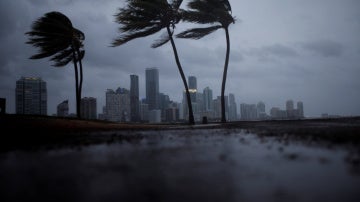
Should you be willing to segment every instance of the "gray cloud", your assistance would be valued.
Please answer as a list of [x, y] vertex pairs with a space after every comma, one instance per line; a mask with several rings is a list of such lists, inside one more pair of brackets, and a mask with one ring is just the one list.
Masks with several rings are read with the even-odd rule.
[[297, 52], [294, 48], [280, 44], [275, 44], [271, 45], [267, 45], [260, 48], [255, 48], [253, 47], [243, 51], [245, 55], [257, 58], [258, 61], [265, 62], [273, 62], [278, 60], [282, 60], [288, 58], [292, 58], [298, 56]]
[[337, 57], [341, 56], [344, 50], [344, 46], [340, 43], [334, 41], [328, 40], [318, 40], [320, 41], [315, 41], [303, 43], [302, 46], [305, 49], [313, 52], [314, 53], [324, 57]]

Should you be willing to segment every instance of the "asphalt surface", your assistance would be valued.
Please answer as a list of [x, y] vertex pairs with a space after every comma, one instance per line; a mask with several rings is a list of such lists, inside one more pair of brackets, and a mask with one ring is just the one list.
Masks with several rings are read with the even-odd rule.
[[[180, 127], [163, 130], [151, 130], [111, 131], [80, 134], [71, 138], [79, 141], [71, 143], [64, 141], [60, 144], [49, 142], [32, 147], [10, 147], [0, 153], [0, 201], [146, 201], [329, 201], [360, 201], [360, 154], [357, 140], [337, 143], [332, 140], [314, 138], [314, 135], [302, 136], [307, 131], [314, 131], [326, 133], [318, 128], [330, 128], [325, 124], [316, 123], [316, 128], [303, 127], [299, 134], [293, 136], [284, 130], [285, 126], [275, 130], [279, 126], [275, 124], [272, 131], [268, 126], [258, 126], [253, 131], [250, 123], [235, 127], [218, 128], [214, 124], [213, 128], [191, 127]], [[359, 135], [357, 130], [349, 130], [350, 125], [342, 124], [342, 128], [337, 128], [337, 132], [342, 131], [353, 136]]]

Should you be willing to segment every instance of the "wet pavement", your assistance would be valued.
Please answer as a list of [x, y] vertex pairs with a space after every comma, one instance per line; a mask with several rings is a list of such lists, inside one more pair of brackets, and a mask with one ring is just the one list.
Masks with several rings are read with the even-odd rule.
[[[34, 150], [13, 150], [0, 153], [0, 201], [329, 201], [360, 201], [360, 166], [359, 153], [356, 147], [316, 143], [272, 136], [263, 136], [239, 129], [173, 129], [175, 130], [144, 131], [132, 132], [136, 138], [114, 138], [109, 141], [96, 144], [46, 148]], [[106, 132], [97, 135], [116, 137], [117, 132]]]

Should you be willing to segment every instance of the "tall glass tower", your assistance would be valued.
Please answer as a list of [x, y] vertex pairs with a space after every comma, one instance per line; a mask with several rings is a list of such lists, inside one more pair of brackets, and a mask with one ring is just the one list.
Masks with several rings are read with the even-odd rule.
[[46, 82], [41, 79], [42, 78], [36, 77], [21, 77], [16, 83], [16, 87], [15, 92], [16, 96], [15, 101], [16, 99], [16, 114], [26, 114], [43, 115], [47, 115], [47, 93]]
[[189, 85], [189, 89], [197, 89], [197, 81], [195, 76], [189, 76], [188, 79]]
[[149, 106], [148, 105], [149, 110], [158, 109], [159, 109], [159, 72], [157, 68], [147, 68], [146, 71], [146, 101]]
[[130, 75], [130, 112], [131, 116], [130, 118], [132, 122], [135, 122], [140, 121], [140, 111], [139, 106], [140, 108], [139, 97], [139, 77], [136, 75]]
[[197, 81], [195, 76], [189, 76], [188, 78], [189, 90], [191, 101], [192, 103], [196, 103], [197, 101], [197, 95], [196, 97], [197, 91]]
[[213, 111], [213, 95], [212, 90], [208, 87], [207, 87], [203, 90], [204, 102], [204, 111], [208, 112]]

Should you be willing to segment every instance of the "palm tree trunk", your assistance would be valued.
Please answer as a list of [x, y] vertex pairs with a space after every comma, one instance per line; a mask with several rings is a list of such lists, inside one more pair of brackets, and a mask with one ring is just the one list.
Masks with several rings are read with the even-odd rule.
[[228, 65], [229, 61], [230, 47], [230, 41], [228, 28], [225, 28], [226, 38], [227, 48], [226, 52], [226, 56], [224, 68], [222, 84], [221, 93], [221, 108], [222, 112], [221, 117], [221, 122], [224, 123], [226, 122], [225, 99], [225, 89], [227, 74]]
[[167, 30], [168, 34], [171, 42], [175, 58], [178, 69], [181, 75], [181, 77], [185, 87], [187, 100], [188, 105], [189, 117], [189, 124], [195, 124], [193, 112], [191, 100], [189, 91], [185, 76], [180, 63], [177, 51], [174, 40], [173, 39], [171, 31], [169, 26], [168, 25]]
[[[79, 61], [80, 77], [79, 88], [78, 86], [79, 90], [78, 88], [79, 99], [80, 99], [79, 103], [81, 103], [82, 93], [83, 76], [83, 71], [81, 58], [81, 54], [79, 48], [76, 49], [77, 51]], [[79, 110], [81, 113], [81, 104], [79, 104]]]
[[81, 118], [80, 110], [80, 106], [79, 91], [78, 70], [76, 58], [76, 55], [74, 46], [72, 47], [73, 53], [73, 59], [75, 74], [76, 93], [76, 110], [77, 118]]

